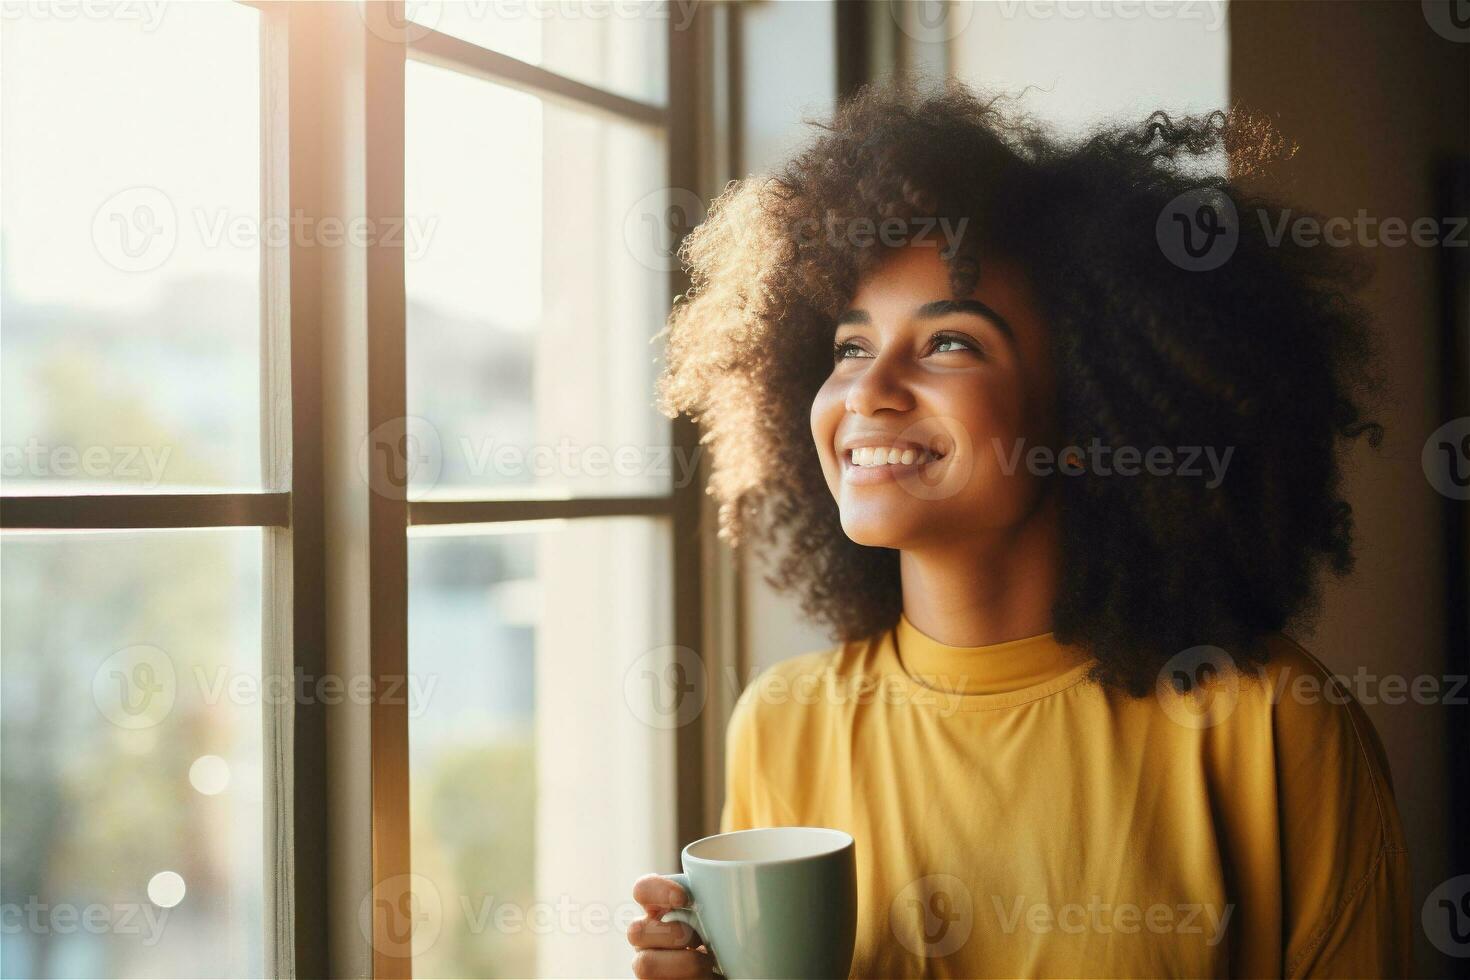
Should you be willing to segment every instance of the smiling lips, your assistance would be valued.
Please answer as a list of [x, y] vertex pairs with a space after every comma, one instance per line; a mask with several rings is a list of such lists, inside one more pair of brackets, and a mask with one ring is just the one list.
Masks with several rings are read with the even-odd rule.
[[942, 458], [924, 448], [877, 447], [865, 446], [848, 450], [847, 457], [853, 465], [863, 467], [872, 467], [898, 464], [907, 466], [916, 463], [920, 465]]
[[903, 446], [860, 446], [849, 449], [840, 454], [843, 481], [852, 485], [864, 485], [889, 481], [910, 474], [918, 473], [926, 467], [943, 460], [945, 456], [923, 447], [910, 444]]

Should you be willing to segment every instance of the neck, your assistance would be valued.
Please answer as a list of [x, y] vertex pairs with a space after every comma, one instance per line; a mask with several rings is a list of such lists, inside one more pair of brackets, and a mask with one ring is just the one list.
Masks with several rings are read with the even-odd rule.
[[917, 629], [945, 645], [968, 647], [994, 644], [1050, 632], [1059, 575], [1060, 535], [1056, 493], [1048, 493], [1029, 517], [1020, 524], [950, 543], [932, 543], [899, 551], [903, 613]]

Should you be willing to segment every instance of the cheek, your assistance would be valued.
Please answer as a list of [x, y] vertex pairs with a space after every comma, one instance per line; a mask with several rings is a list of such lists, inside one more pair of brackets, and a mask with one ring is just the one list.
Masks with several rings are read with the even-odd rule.
[[963, 416], [967, 423], [978, 472], [988, 477], [1018, 451], [1022, 453], [1030, 447], [1030, 441], [1021, 429], [1020, 413], [1005, 401], [992, 399], [977, 399], [967, 407]]
[[833, 446], [836, 433], [845, 412], [845, 399], [837, 384], [829, 377], [813, 399], [810, 414], [810, 425], [814, 444], [818, 452], [822, 467], [830, 482], [834, 478], [837, 460]]
[[954, 427], [960, 450], [968, 452], [977, 470], [983, 474], [992, 469], [998, 452], [1007, 452], [1022, 434], [1019, 430], [1023, 416], [1013, 386], [1000, 379], [971, 379], [962, 384], [958, 383], [935, 388], [928, 393], [929, 414], [945, 417], [949, 422], [946, 428]]
[[1036, 436], [1029, 429], [1026, 410], [1012, 392], [985, 389], [969, 391], [965, 396], [949, 399], [946, 413], [958, 423], [970, 457], [962, 489], [956, 496], [968, 512], [987, 515], [986, 524], [1003, 523], [1018, 512], [1038, 489], [1036, 480], [1026, 466], [1027, 454], [1036, 443]]

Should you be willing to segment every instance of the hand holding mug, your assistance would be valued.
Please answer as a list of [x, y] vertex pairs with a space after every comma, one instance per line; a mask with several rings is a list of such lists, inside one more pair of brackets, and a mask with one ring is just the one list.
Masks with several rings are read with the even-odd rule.
[[679, 883], [665, 876], [647, 874], [636, 880], [633, 889], [633, 897], [645, 910], [645, 917], [631, 923], [628, 932], [628, 941], [638, 951], [633, 962], [633, 976], [640, 978], [678, 978], [682, 980], [705, 980], [714, 976], [713, 970], [714, 962], [702, 939], [692, 927], [680, 921], [659, 921], [668, 911], [688, 905], [690, 898]]
[[691, 843], [681, 852], [682, 874], [643, 876], [635, 886], [635, 896], [650, 914], [630, 927], [628, 939], [641, 949], [633, 965], [637, 977], [706, 977], [714, 973], [732, 980], [755, 978], [846, 979], [851, 964], [856, 930], [857, 898], [854, 839], [844, 831], [819, 827], [757, 828], [715, 835]]

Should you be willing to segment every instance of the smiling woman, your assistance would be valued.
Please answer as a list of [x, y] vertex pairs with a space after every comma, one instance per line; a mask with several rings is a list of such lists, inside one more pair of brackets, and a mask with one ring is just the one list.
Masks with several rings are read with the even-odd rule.
[[[898, 538], [854, 540], [845, 524], [862, 516], [840, 506], [835, 436], [947, 437], [988, 450], [950, 461], [994, 473], [995, 436], [1008, 459], [1024, 435], [1026, 447], [1152, 451], [1190, 445], [1230, 454], [1230, 477], [1214, 487], [1208, 468], [1163, 479], [1092, 470], [1060, 482], [1055, 503], [1065, 563], [1053, 613], [1058, 636], [1092, 645], [1106, 678], [1137, 695], [1147, 691], [1170, 654], [1206, 638], [1260, 663], [1255, 641], [1314, 609], [1323, 566], [1343, 575], [1352, 568], [1352, 514], [1340, 491], [1339, 450], [1364, 433], [1375, 446], [1383, 433], [1369, 413], [1376, 390], [1374, 340], [1354, 293], [1371, 271], [1355, 253], [1271, 241], [1264, 231], [1288, 206], [1249, 195], [1236, 182], [1284, 153], [1281, 136], [1245, 114], [1171, 118], [1161, 113], [1069, 142], [957, 83], [926, 97], [901, 81], [845, 102], [827, 131], [773, 176], [732, 184], [682, 247], [694, 284], [671, 314], [659, 405], [667, 415], [690, 412], [704, 425], [723, 537], [736, 544], [791, 539], [771, 579], [843, 640], [891, 629], [904, 606]], [[965, 523], [1011, 520], [971, 497], [933, 499], [927, 513], [965, 513]], [[904, 401], [940, 393], [964, 401], [965, 415], [945, 424], [938, 406]], [[1267, 220], [1242, 220], [1227, 237], [1199, 237], [1226, 208]], [[878, 241], [852, 230], [896, 221], [910, 232]], [[1011, 494], [986, 477], [964, 492]], [[964, 230], [954, 247], [935, 231], [936, 223]], [[1206, 270], [1181, 247], [1180, 234], [1208, 260]], [[1011, 502], [1020, 507], [1040, 490], [1032, 486]], [[845, 406], [852, 419], [821, 421]]]
[[[1383, 748], [1365, 713], [1349, 696], [1281, 696], [1293, 675], [1328, 676], [1321, 664], [1280, 631], [1312, 614], [1322, 568], [1352, 568], [1352, 511], [1340, 494], [1339, 450], [1359, 434], [1382, 437], [1367, 408], [1375, 387], [1367, 317], [1351, 296], [1366, 271], [1349, 255], [1273, 241], [1234, 213], [1283, 211], [1237, 186], [1244, 161], [1269, 162], [1282, 146], [1273, 132], [1241, 115], [1149, 119], [1065, 143], [955, 83], [932, 95], [904, 82], [858, 92], [812, 144], [773, 177], [734, 184], [684, 244], [694, 286], [671, 313], [660, 407], [703, 422], [724, 537], [766, 548], [787, 533], [771, 584], [795, 592], [838, 645], [774, 664], [744, 690], [729, 725], [723, 831], [782, 825], [835, 827], [853, 835], [859, 896], [852, 976], [1403, 975], [1409, 968], [1407, 856]], [[633, 887], [649, 916], [630, 927], [637, 976], [708, 976], [713, 962], [700, 937], [662, 914], [689, 899], [677, 882], [649, 874]], [[1223, 463], [1216, 470], [1155, 465], [1180, 448]], [[955, 242], [934, 234], [935, 225], [964, 229]]]

